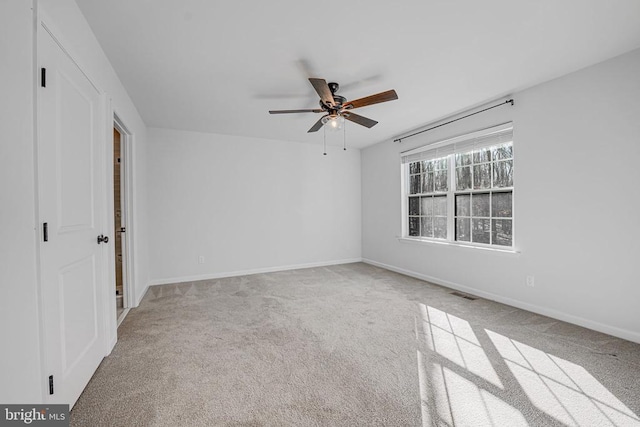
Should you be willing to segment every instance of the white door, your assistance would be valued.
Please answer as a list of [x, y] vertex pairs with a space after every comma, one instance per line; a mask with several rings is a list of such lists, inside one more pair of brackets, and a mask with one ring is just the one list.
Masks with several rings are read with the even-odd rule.
[[48, 393], [48, 402], [74, 404], [106, 353], [105, 341], [103, 251], [108, 244], [98, 244], [96, 237], [104, 232], [103, 221], [102, 163], [104, 136], [100, 126], [104, 116], [100, 93], [42, 26], [38, 32], [38, 66], [46, 70], [44, 86], [38, 81], [38, 145], [39, 219], [41, 228], [47, 223], [47, 235], [43, 232], [40, 247], [41, 277], [46, 376], [53, 376], [53, 394]]

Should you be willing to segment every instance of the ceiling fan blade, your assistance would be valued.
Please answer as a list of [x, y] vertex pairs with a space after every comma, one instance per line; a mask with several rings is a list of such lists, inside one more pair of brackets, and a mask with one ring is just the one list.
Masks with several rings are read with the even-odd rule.
[[343, 108], [357, 108], [398, 99], [397, 93], [393, 90], [389, 90], [387, 91], [365, 97], [350, 101], [346, 102]]
[[378, 123], [377, 121], [364, 117], [351, 112], [345, 112], [342, 114], [344, 118], [360, 125], [370, 128], [374, 126]]
[[308, 133], [315, 132], [319, 130], [323, 125], [322, 120], [324, 117], [324, 116], [316, 122], [308, 131]]
[[324, 79], [313, 78], [309, 78], [309, 80], [320, 97], [323, 103], [331, 106], [335, 106], [335, 101], [332, 93], [327, 83]]
[[272, 114], [280, 114], [299, 113], [308, 113], [306, 112], [320, 113], [324, 111], [320, 109], [298, 109], [296, 110], [270, 110], [269, 113]]

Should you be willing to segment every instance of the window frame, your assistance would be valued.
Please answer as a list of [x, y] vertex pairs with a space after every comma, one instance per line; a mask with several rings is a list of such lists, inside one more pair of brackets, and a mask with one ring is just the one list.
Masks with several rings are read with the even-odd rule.
[[[433, 243], [493, 250], [504, 252], [517, 252], [516, 247], [515, 196], [516, 178], [514, 173], [512, 185], [508, 187], [497, 187], [474, 189], [473, 171], [471, 177], [471, 188], [463, 190], [456, 190], [456, 151], [446, 153], [448, 163], [447, 174], [448, 190], [444, 192], [438, 192], [409, 194], [410, 176], [410, 164], [416, 161], [401, 161], [401, 209], [402, 219], [400, 239], [421, 243]], [[493, 244], [468, 241], [456, 240], [456, 220], [458, 216], [456, 210], [456, 196], [466, 194], [489, 194], [489, 217], [480, 217], [484, 219], [489, 219], [491, 226], [494, 221], [502, 218], [511, 220], [511, 246]], [[430, 237], [409, 235], [409, 199], [415, 197], [420, 201], [421, 197], [428, 197], [447, 196], [447, 235], [446, 239]], [[497, 142], [486, 147], [510, 143], [512, 147], [512, 168], [515, 163], [515, 153], [512, 122], [441, 141], [401, 153], [402, 158], [408, 154], [418, 153], [429, 150], [434, 146], [445, 147], [453, 146], [457, 142], [462, 142], [480, 138], [499, 132], [511, 132], [510, 141]], [[511, 217], [496, 217], [493, 213], [493, 193], [511, 193]], [[471, 210], [468, 217], [470, 221], [470, 239], [472, 239], [473, 227], [473, 218]], [[491, 180], [493, 185], [493, 165], [502, 159], [493, 159], [488, 163], [492, 165], [491, 170]], [[466, 150], [460, 150], [459, 153], [472, 152], [476, 150], [471, 146]], [[423, 216], [420, 211], [417, 219], [420, 223]], [[489, 232], [491, 243], [493, 239], [491, 228]], [[469, 166], [473, 169], [473, 161]]]

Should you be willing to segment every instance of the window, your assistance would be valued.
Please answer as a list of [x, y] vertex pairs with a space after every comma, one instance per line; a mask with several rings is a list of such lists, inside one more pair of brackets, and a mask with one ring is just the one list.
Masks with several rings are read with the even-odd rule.
[[404, 198], [404, 235], [411, 238], [448, 240], [481, 246], [513, 247], [513, 140], [511, 123], [493, 128], [412, 150], [403, 154]]
[[447, 238], [447, 198], [446, 193], [448, 189], [448, 158], [441, 158], [410, 163], [410, 185], [409, 210], [409, 235], [436, 238]]

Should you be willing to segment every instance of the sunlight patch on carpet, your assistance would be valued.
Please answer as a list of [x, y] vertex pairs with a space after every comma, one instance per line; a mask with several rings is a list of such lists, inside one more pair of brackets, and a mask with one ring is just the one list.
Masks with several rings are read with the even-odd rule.
[[489, 330], [485, 330], [488, 335], [528, 397], [534, 405], [554, 418], [570, 426], [596, 425], [603, 426], [640, 426], [640, 418], [611, 393], [588, 372], [580, 366]]
[[503, 385], [497, 375], [471, 327], [468, 322], [441, 310], [419, 303], [420, 312], [422, 317], [422, 325], [425, 342], [429, 348], [463, 368], [502, 389]]

